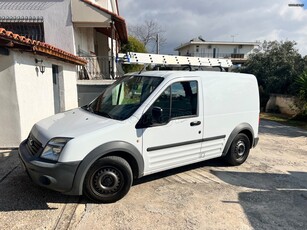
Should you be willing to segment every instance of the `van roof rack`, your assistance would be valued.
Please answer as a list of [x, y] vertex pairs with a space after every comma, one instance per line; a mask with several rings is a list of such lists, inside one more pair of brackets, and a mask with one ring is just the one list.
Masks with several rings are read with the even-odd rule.
[[117, 62], [120, 62], [124, 64], [139, 64], [161, 66], [180, 67], [180, 66], [190, 70], [197, 70], [191, 67], [198, 67], [198, 69], [202, 69], [202, 67], [218, 67], [221, 71], [226, 70], [226, 71], [233, 65], [230, 59], [207, 58], [199, 57], [182, 56], [158, 54], [144, 53], [129, 52], [125, 54], [119, 53], [117, 58]]

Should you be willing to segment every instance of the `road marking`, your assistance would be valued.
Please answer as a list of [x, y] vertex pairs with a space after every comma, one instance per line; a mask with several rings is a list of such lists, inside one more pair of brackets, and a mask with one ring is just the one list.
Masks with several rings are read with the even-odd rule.
[[65, 230], [69, 229], [70, 226], [74, 215], [78, 205], [80, 204], [80, 197], [70, 196], [69, 196], [66, 201], [66, 203], [63, 207], [59, 216], [53, 228], [53, 230]]

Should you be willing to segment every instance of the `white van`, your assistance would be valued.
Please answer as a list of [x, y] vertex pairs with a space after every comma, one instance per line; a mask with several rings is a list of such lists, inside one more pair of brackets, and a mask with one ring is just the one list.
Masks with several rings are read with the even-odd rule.
[[259, 98], [257, 82], [253, 75], [233, 73], [198, 71], [150, 71], [142, 73], [131, 74], [123, 77], [118, 80], [87, 106], [60, 113], [40, 121], [34, 125], [27, 139], [21, 143], [19, 150], [20, 157], [28, 173], [34, 182], [45, 187], [68, 194], [77, 195], [85, 194], [91, 199], [98, 202], [114, 202], [125, 196], [128, 192], [134, 179], [154, 173], [214, 158], [223, 157], [232, 165], [240, 165], [245, 161], [251, 148], [256, 146], [258, 139], [259, 111]]

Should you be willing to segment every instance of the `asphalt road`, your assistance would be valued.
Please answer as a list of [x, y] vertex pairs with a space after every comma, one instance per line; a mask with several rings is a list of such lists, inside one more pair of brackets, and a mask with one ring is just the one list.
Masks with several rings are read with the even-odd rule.
[[34, 185], [27, 176], [19, 163], [17, 151], [0, 150], [0, 229], [126, 229], [253, 229], [307, 229], [307, 132], [296, 128], [284, 126], [277, 123], [262, 121], [260, 129], [260, 141], [257, 147], [251, 151], [249, 158], [243, 165], [236, 167], [229, 167], [219, 160], [208, 161], [153, 175], [137, 181], [125, 198], [114, 204], [97, 204], [91, 203], [83, 197], [67, 196]]

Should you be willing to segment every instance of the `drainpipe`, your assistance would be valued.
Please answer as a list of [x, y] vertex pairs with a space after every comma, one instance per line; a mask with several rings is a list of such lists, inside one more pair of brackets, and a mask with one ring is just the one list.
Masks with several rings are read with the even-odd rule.
[[114, 67], [114, 22], [113, 19], [110, 23], [111, 29], [111, 66], [110, 64], [111, 70], [111, 79], [114, 79], [115, 78]]

